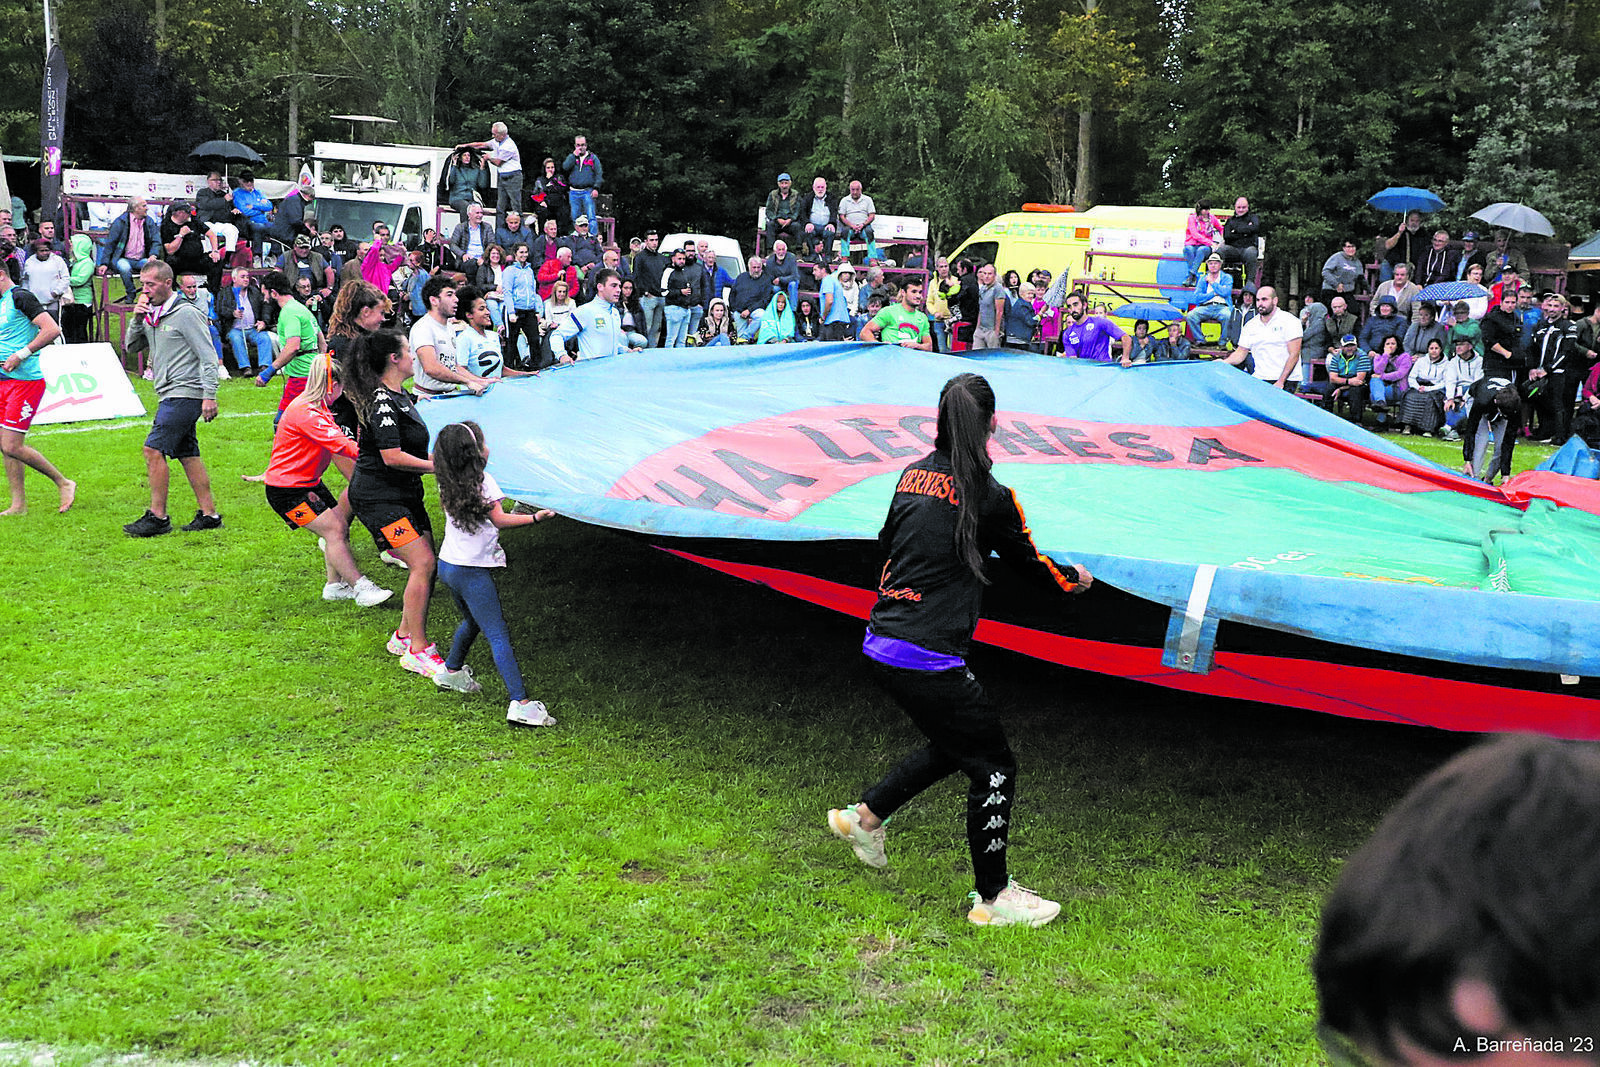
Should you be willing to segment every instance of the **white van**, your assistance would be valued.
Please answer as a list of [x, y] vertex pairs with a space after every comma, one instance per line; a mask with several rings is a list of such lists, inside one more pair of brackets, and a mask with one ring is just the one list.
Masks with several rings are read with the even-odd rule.
[[315, 141], [312, 167], [317, 225], [322, 232], [337, 224], [343, 227], [348, 237], [359, 242], [370, 240], [374, 223], [380, 221], [388, 225], [395, 240], [409, 246], [420, 240], [423, 230], [432, 227], [448, 237], [460, 220], [456, 212], [442, 201], [451, 149], [437, 146], [389, 145], [366, 145]]
[[719, 266], [727, 272], [730, 278], [736, 279], [747, 268], [746, 259], [737, 240], [724, 236], [694, 233], [672, 233], [663, 237], [659, 245], [660, 253], [669, 256], [675, 250], [682, 248], [686, 242], [692, 242], [697, 246], [700, 241], [705, 240], [716, 256]]

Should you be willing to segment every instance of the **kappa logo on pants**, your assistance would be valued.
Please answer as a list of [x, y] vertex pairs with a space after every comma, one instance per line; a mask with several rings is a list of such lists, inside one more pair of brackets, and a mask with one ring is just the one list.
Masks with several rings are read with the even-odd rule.
[[989, 785], [993, 790], [1000, 786], [1008, 779], [1004, 773], [996, 772], [990, 775]]
[[20, 416], [21, 420], [27, 420], [31, 418], [34, 413], [34, 409], [31, 404], [25, 401], [22, 406]]
[[993, 830], [1002, 828], [1006, 825], [1006, 821], [1001, 815], [995, 814], [983, 828], [987, 830]]
[[992, 839], [984, 851], [988, 853], [1004, 850], [1007, 846], [1005, 841], [1000, 839]]
[[1006, 798], [1004, 794], [999, 792], [992, 792], [984, 802], [982, 806], [986, 807], [996, 805], [1002, 805], [1006, 803]]
[[417, 539], [420, 535], [408, 519], [402, 518], [380, 528], [390, 547], [396, 549], [404, 547]]

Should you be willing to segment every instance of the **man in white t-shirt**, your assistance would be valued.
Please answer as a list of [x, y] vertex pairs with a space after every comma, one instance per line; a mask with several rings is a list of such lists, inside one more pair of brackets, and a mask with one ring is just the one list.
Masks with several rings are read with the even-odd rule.
[[1256, 316], [1243, 326], [1238, 347], [1227, 357], [1227, 363], [1242, 367], [1248, 357], [1254, 356], [1254, 377], [1274, 384], [1281, 389], [1290, 389], [1289, 383], [1298, 383], [1302, 377], [1300, 355], [1302, 328], [1299, 319], [1277, 308], [1277, 294], [1272, 286], [1262, 286], [1256, 296]]
[[419, 393], [431, 395], [450, 392], [461, 386], [478, 395], [487, 389], [491, 381], [462, 369], [456, 348], [453, 319], [457, 306], [456, 283], [452, 277], [435, 276], [426, 283], [421, 295], [428, 308], [427, 314], [419, 318], [410, 331], [409, 340], [414, 360], [413, 387]]
[[486, 150], [485, 162], [496, 166], [498, 174], [497, 218], [505, 220], [509, 211], [522, 209], [521, 199], [523, 178], [523, 170], [518, 147], [508, 134], [508, 129], [504, 122], [495, 122], [491, 128], [491, 140], [465, 143], [457, 146], [458, 151], [463, 148], [476, 148]]

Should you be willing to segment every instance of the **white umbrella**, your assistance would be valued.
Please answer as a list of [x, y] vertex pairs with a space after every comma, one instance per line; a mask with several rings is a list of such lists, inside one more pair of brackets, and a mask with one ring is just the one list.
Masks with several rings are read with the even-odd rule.
[[1490, 224], [1523, 233], [1545, 236], [1554, 236], [1554, 228], [1547, 218], [1540, 213], [1519, 203], [1499, 202], [1487, 206], [1469, 216]]

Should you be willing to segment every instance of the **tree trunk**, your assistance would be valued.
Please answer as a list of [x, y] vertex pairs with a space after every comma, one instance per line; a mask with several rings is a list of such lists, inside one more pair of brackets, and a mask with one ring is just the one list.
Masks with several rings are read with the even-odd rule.
[[1093, 157], [1094, 114], [1092, 106], [1079, 111], [1077, 177], [1072, 205], [1080, 211], [1089, 207], [1093, 196], [1094, 168]]
[[[1093, 150], [1094, 118], [1093, 101], [1091, 97], [1079, 114], [1077, 174], [1076, 187], [1073, 198], [1073, 206], [1080, 211], [1089, 207], [1094, 195], [1094, 167]], [[1100, 0], [1081, 0], [1084, 13], [1092, 18], [1099, 10]]]
[[165, 0], [155, 0], [154, 7], [154, 30], [156, 38], [158, 44], [164, 44], [166, 35], [166, 5]]
[[297, 180], [301, 163], [298, 143], [301, 81], [300, 77], [299, 46], [302, 21], [300, 6], [291, 6], [291, 13], [288, 100], [288, 149], [290, 156], [291, 180]]

